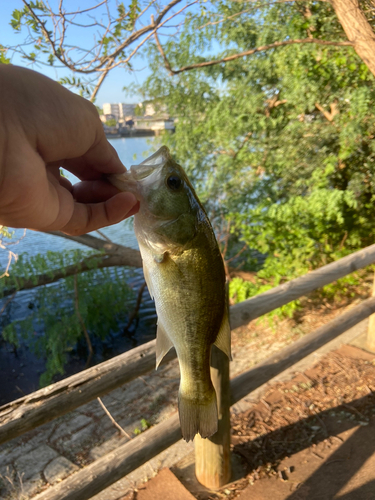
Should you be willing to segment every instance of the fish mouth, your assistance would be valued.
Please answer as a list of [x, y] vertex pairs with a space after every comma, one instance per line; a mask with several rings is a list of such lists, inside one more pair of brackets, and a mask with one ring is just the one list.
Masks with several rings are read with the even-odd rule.
[[121, 191], [132, 192], [138, 200], [142, 200], [141, 187], [143, 185], [153, 183], [157, 181], [158, 174], [167, 161], [171, 159], [169, 150], [166, 146], [162, 146], [158, 151], [142, 162], [138, 165], [132, 165], [129, 170], [122, 174], [114, 174], [109, 176], [108, 179], [111, 183]]

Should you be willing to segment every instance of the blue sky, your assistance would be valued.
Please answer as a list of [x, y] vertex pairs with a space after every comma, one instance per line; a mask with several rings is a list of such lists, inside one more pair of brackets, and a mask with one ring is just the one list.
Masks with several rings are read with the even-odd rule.
[[[105, 102], [139, 102], [140, 96], [137, 95], [129, 96], [122, 90], [125, 85], [142, 83], [149, 73], [147, 61], [139, 58], [133, 60], [134, 67], [135, 71], [131, 73], [124, 68], [116, 68], [112, 70], [104, 82], [97, 96], [96, 104], [100, 106]], [[0, 44], [5, 46], [16, 45], [24, 40], [27, 33], [24, 31], [21, 33], [16, 33], [10, 25], [13, 10], [16, 9], [22, 10], [24, 5], [21, 0], [14, 0], [10, 1], [0, 0]], [[66, 69], [60, 69], [39, 65], [32, 65], [16, 54], [12, 59], [12, 63], [31, 68], [42, 73], [51, 78], [56, 79], [72, 74]], [[94, 32], [88, 28], [82, 29], [76, 28], [76, 32], [69, 28], [69, 42], [81, 46], [91, 46]], [[64, 8], [73, 10], [90, 7], [100, 2], [91, 0], [65, 0]], [[54, 7], [57, 0], [51, 0], [50, 5]], [[115, 6], [117, 4], [113, 1], [111, 5]]]

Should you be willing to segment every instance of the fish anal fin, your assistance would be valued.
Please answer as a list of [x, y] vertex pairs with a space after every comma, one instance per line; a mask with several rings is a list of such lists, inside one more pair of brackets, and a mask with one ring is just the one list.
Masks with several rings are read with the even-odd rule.
[[229, 360], [232, 360], [231, 353], [231, 331], [229, 321], [229, 312], [227, 306], [226, 308], [218, 334], [214, 344], [222, 351], [228, 356]]
[[161, 323], [159, 322], [157, 327], [156, 350], [156, 370], [165, 355], [166, 355], [173, 346], [173, 344]]

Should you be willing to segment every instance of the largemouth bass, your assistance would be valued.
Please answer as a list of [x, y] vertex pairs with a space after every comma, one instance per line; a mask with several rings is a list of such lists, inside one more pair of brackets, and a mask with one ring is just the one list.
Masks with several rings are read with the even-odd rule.
[[198, 432], [203, 437], [209, 437], [217, 431], [218, 419], [216, 395], [210, 376], [210, 356], [213, 343], [230, 357], [230, 332], [226, 294], [224, 267], [221, 254], [209, 219], [183, 169], [171, 158], [168, 148], [162, 147], [159, 151], [140, 164], [123, 174], [110, 176], [110, 181], [120, 190], [133, 192], [140, 202], [140, 208], [134, 219], [134, 227], [143, 261], [143, 269], [149, 292], [154, 299], [158, 318], [156, 348], [156, 368], [170, 348], [175, 347], [180, 367], [179, 412], [182, 435], [186, 441], [192, 440]]

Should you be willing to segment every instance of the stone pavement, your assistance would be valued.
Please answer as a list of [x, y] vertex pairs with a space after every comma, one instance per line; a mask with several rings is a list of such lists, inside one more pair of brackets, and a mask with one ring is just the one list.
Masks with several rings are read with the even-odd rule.
[[[76, 471], [131, 439], [145, 427], [161, 422], [177, 411], [177, 395], [179, 383], [179, 372], [177, 359], [170, 363], [113, 391], [102, 398], [103, 403], [128, 435], [124, 436], [115, 428], [97, 400], [91, 402], [0, 447], [0, 500], [25, 500], [32, 497], [46, 487], [62, 480]], [[154, 476], [163, 468], [171, 466], [192, 451], [193, 445], [181, 440], [141, 467], [94, 497], [95, 500], [117, 500], [123, 497], [137, 485]], [[249, 343], [246, 346], [234, 343], [231, 376], [239, 374], [287, 345], [291, 340], [287, 338], [276, 342], [272, 337], [261, 349], [258, 344]], [[332, 349], [356, 336], [366, 328], [366, 322], [362, 322], [335, 341], [322, 348], [322, 352]], [[254, 393], [249, 397], [245, 398], [232, 409], [236, 412], [246, 409], [254, 397]], [[319, 350], [309, 357], [312, 364], [320, 354]]]

